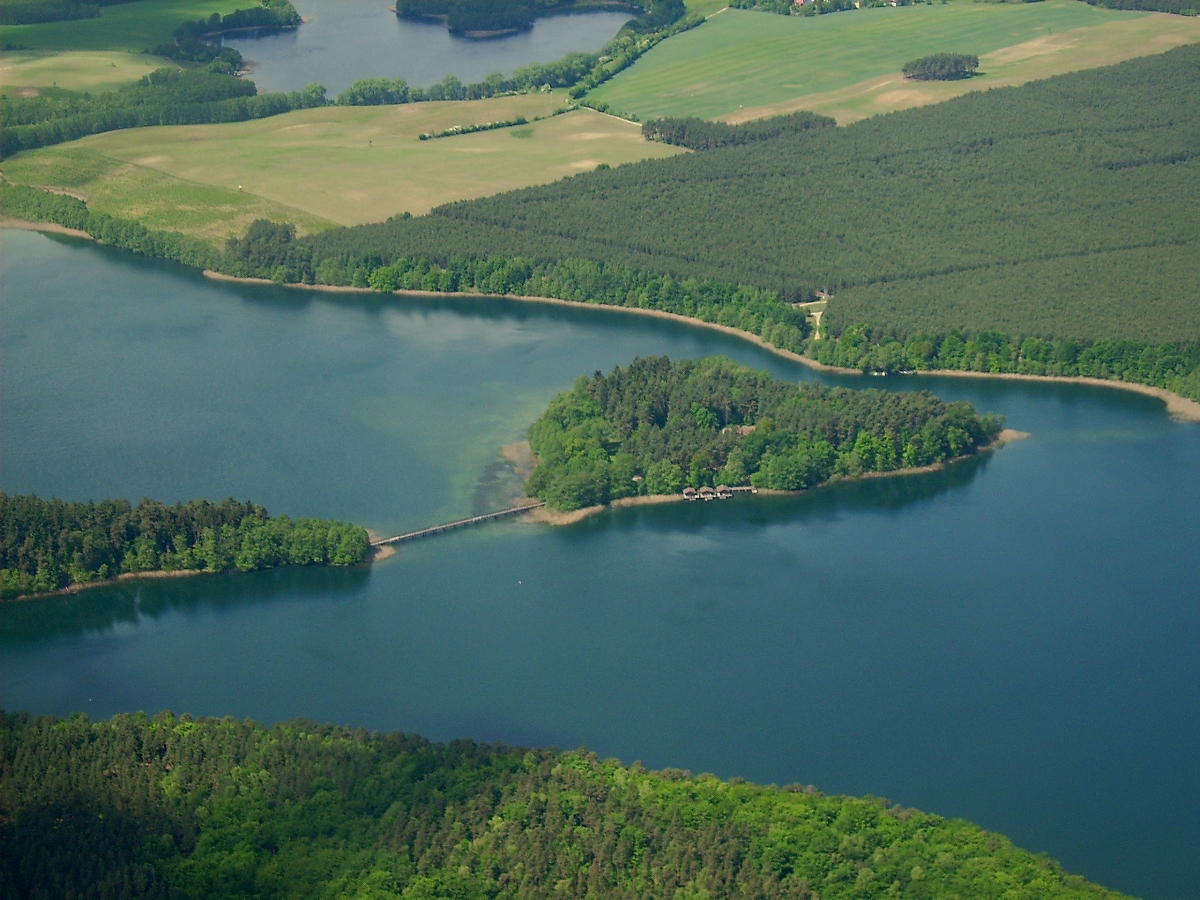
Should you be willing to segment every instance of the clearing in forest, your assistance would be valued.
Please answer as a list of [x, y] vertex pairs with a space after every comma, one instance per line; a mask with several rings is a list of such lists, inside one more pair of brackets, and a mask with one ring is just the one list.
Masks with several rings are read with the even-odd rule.
[[301, 232], [379, 221], [404, 211], [419, 215], [440, 204], [553, 181], [598, 167], [678, 154], [681, 148], [644, 140], [637, 125], [584, 108], [515, 127], [424, 141], [418, 136], [456, 126], [549, 115], [566, 101], [563, 94], [543, 93], [476, 101], [436, 102], [380, 107], [325, 107], [241, 123], [143, 128], [111, 132], [18, 155], [4, 162], [5, 177], [16, 183], [69, 189], [84, 196], [94, 210], [136, 219], [149, 227], [175, 230], [213, 241], [242, 232], [255, 217], [295, 222]]
[[[1053, 0], [1030, 4], [953, 2], [944, 4], [858, 10], [811, 17], [787, 17], [769, 13], [727, 9], [702, 26], [663, 42], [631, 67], [589, 94], [589, 100], [644, 120], [661, 116], [687, 115], [736, 121], [800, 109], [816, 109], [846, 122], [876, 113], [937, 101], [970, 90], [1017, 83], [1083, 68], [1105, 65], [1200, 40], [1200, 19], [1108, 10], [1074, 0]], [[969, 53], [981, 56], [981, 76], [962, 82], [913, 85], [902, 81], [899, 68], [908, 60], [935, 52]]]

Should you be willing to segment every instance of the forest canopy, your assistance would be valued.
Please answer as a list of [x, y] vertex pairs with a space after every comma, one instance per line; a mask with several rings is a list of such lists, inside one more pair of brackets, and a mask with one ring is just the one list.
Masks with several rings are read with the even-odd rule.
[[811, 128], [836, 126], [836, 121], [829, 117], [802, 111], [796, 113], [756, 120], [736, 125], [692, 117], [670, 117], [653, 120], [642, 125], [642, 137], [696, 150], [707, 150], [750, 143], [789, 134], [801, 133]]
[[[375, 253], [386, 266], [405, 256], [444, 265], [454, 256], [521, 258], [543, 264], [573, 258], [618, 264], [676, 278], [702, 278], [774, 291], [781, 300], [804, 300], [829, 291], [831, 318], [844, 295], [858, 287], [886, 293], [957, 274], [973, 278], [970, 323], [944, 322], [939, 330], [989, 328], [988, 321], [1019, 309], [1022, 335], [1043, 338], [1200, 341], [1200, 309], [1193, 286], [1200, 283], [1200, 161], [1192, 136], [1200, 121], [1192, 87], [1200, 73], [1200, 46], [1186, 46], [1163, 54], [1011, 88], [972, 93], [945, 103], [869, 119], [844, 128], [815, 128], [753, 143], [584, 174], [551, 184], [439, 207], [427, 216], [327, 231], [301, 239], [317, 269], [324, 258], [348, 260]], [[1073, 288], [1067, 278], [1051, 304], [1036, 290], [1040, 274], [1082, 263], [1096, 273], [1095, 282], [1129, 282], [1121, 274], [1146, 254], [1173, 255], [1172, 277], [1154, 279], [1135, 295]], [[908, 333], [911, 325], [884, 302], [873, 307], [869, 325]], [[931, 289], [917, 308], [934, 317], [955, 297]]]
[[94, 723], [81, 714], [66, 720], [0, 713], [0, 767], [5, 815], [0, 820], [0, 885], [6, 896], [36, 898], [88, 897], [92, 900], [324, 897], [424, 900], [547, 900], [551, 898], [611, 898], [615, 900], [698, 900], [711, 897], [751, 897], [774, 900], [876, 900], [896, 896], [936, 900], [1121, 900], [1121, 896], [1064, 872], [1058, 863], [1015, 847], [1007, 838], [961, 820], [947, 819], [871, 797], [826, 796], [812, 786], [765, 787], [672, 769], [654, 772], [582, 751], [561, 752], [457, 741], [442, 746], [409, 734], [367, 732], [297, 720], [267, 728], [249, 721], [136, 714]]
[[673, 363], [665, 357], [653, 357], [578, 381], [571, 390], [557, 396], [529, 430], [529, 443], [539, 462], [527, 482], [527, 492], [559, 510], [577, 509], [639, 494], [675, 494], [686, 486], [744, 485], [781, 490], [803, 490], [834, 478], [853, 478], [867, 473], [933, 465], [971, 453], [995, 439], [1003, 423], [997, 416], [981, 416], [967, 403], [946, 404], [927, 392], [909, 393], [831, 388], [817, 383], [791, 384], [720, 357]]
[[369, 548], [368, 535], [362, 527], [326, 520], [270, 517], [262, 507], [229, 499], [218, 504], [203, 500], [167, 505], [145, 498], [135, 506], [124, 500], [71, 503], [28, 495], [0, 495], [0, 600], [53, 591], [72, 585], [101, 581], [124, 574], [158, 571], [206, 570], [216, 572], [231, 570], [247, 571], [285, 565], [355, 565], [365, 561]]

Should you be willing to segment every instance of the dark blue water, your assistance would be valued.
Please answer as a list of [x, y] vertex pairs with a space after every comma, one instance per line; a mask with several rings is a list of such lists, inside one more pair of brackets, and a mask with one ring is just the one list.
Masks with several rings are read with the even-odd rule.
[[494, 71], [507, 74], [524, 65], [554, 61], [572, 51], [595, 52], [612, 39], [631, 14], [623, 12], [594, 12], [538, 18], [530, 29], [502, 38], [475, 40], [453, 36], [441, 24], [399, 19], [388, 0], [304, 0], [296, 5], [302, 16], [312, 19], [296, 30], [275, 34], [229, 37], [223, 41], [253, 63], [251, 77], [262, 91], [297, 91], [314, 81], [325, 85], [332, 95], [341, 92], [360, 77], [404, 78], [412, 86], [426, 87], [453, 74], [465, 83], [479, 82]]
[[[425, 734], [566, 747], [779, 784], [797, 781], [971, 819], [1106, 885], [1155, 899], [1195, 897], [1200, 878], [1200, 553], [1200, 425], [1172, 423], [1158, 401], [1110, 389], [978, 380], [845, 378], [845, 383], [897, 389], [928, 388], [1002, 414], [1033, 437], [946, 472], [843, 486], [800, 497], [647, 507], [611, 513], [562, 530], [510, 521], [415, 544], [368, 571], [286, 571], [132, 585], [0, 608], [0, 702], [7, 708], [53, 713], [172, 709], [273, 721], [294, 716]], [[510, 303], [337, 299], [283, 289], [220, 285], [114, 251], [4, 232], [2, 489], [68, 497], [248, 497], [291, 515], [339, 515], [386, 531], [469, 513], [495, 457], [573, 377], [648, 354], [724, 354], [793, 379], [811, 373], [724, 335], [618, 313]]]

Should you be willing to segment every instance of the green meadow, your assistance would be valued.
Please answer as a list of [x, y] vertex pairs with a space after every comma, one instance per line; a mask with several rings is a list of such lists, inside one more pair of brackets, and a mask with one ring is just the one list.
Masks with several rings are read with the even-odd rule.
[[100, 17], [29, 25], [0, 26], [0, 45], [18, 47], [24, 50], [123, 50], [137, 52], [147, 51], [170, 40], [175, 29], [183, 22], [206, 18], [214, 12], [228, 14], [239, 8], [255, 5], [247, 0], [140, 0], [136, 2], [101, 7]]
[[163, 59], [145, 54], [125, 51], [11, 51], [5, 53], [0, 63], [0, 82], [5, 92], [26, 95], [55, 88], [83, 92], [91, 92], [111, 89], [132, 83], [155, 69], [172, 64]]
[[[661, 43], [628, 69], [589, 94], [589, 100], [622, 114], [633, 114], [644, 120], [661, 116], [737, 117], [740, 111], [759, 109], [758, 115], [769, 115], [799, 98], [847, 90], [872, 80], [898, 73], [903, 63], [916, 57], [942, 51], [981, 55], [1115, 22], [1118, 28], [1096, 38], [1092, 49], [1074, 59], [1074, 69], [1111, 63], [1127, 57], [1113, 52], [1112, 44], [1121, 44], [1120, 23], [1138, 28], [1145, 39], [1147, 18], [1155, 21], [1150, 37], [1162, 38], [1145, 52], [1156, 52], [1200, 37], [1200, 21], [1174, 16], [1157, 16], [1095, 8], [1077, 0], [1049, 0], [1039, 3], [980, 3], [956, 0], [943, 4], [860, 10], [812, 17], [786, 17], [768, 13], [726, 9], [701, 26]], [[1038, 78], [1057, 49], [1071, 51], [1077, 40], [1072, 39], [1041, 53], [1035, 48], [1016, 61]], [[1127, 55], [1141, 55], [1147, 40], [1124, 41]], [[986, 76], [954, 86], [961, 91], [985, 86]], [[1008, 79], [1030, 80], [1008, 70]], [[895, 97], [898, 106], [915, 105]]]
[[[13, 182], [71, 192], [97, 211], [135, 219], [152, 228], [174, 230], [215, 242], [243, 232], [256, 217], [292, 222], [305, 234], [332, 226], [381, 221], [404, 211], [419, 215], [440, 204], [548, 182], [598, 167], [681, 153], [681, 148], [644, 140], [637, 125], [587, 109], [550, 116], [566, 99], [561, 93], [540, 93], [478, 101], [438, 102], [376, 107], [325, 107], [240, 123], [128, 129], [21, 154], [3, 162], [4, 177]], [[512, 120], [520, 115], [531, 121], [527, 125], [424, 141], [418, 136], [460, 125]]]

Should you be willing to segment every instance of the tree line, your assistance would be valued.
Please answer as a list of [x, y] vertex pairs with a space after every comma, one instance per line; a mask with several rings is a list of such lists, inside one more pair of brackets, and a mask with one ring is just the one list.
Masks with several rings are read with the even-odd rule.
[[1097, 5], [1112, 9], [1165, 12], [1187, 16], [1193, 16], [1200, 15], [1200, 4], [1195, 0], [1084, 0], [1091, 5]]
[[[876, 8], [891, 5], [890, 0], [806, 0], [800, 4], [793, 0], [730, 0], [729, 5], [734, 8], [759, 11], [785, 15], [810, 16], [857, 9]], [[897, 5], [904, 6], [911, 5], [912, 0], [899, 0]]]
[[968, 403], [945, 404], [930, 394], [830, 388], [818, 383], [792, 384], [721, 358], [672, 363], [667, 357], [639, 358], [628, 366], [578, 380], [571, 390], [557, 396], [529, 430], [529, 443], [538, 460], [525, 489], [555, 509], [571, 510], [632, 496], [677, 494], [686, 486], [743, 485], [789, 491], [808, 489], [832, 479], [932, 465], [969, 454], [995, 439], [1003, 423], [999, 417], [978, 415]]
[[153, 54], [176, 60], [211, 64], [215, 62], [228, 74], [234, 74], [242, 68], [243, 60], [239, 52], [231, 48], [220, 46], [209, 39], [224, 33], [259, 29], [272, 31], [298, 28], [303, 21], [290, 0], [259, 0], [259, 6], [240, 9], [224, 16], [214, 12], [209, 18], [182, 23], [175, 31], [171, 42], [154, 48]]
[[829, 117], [802, 111], [795, 113], [751, 121], [735, 125], [692, 117], [667, 117], [646, 122], [642, 127], [642, 135], [648, 140], [655, 140], [696, 150], [708, 150], [751, 143], [790, 134], [801, 133], [812, 128], [836, 126], [836, 121]]
[[0, 820], [0, 885], [6, 896], [31, 898], [219, 898], [352, 897], [416, 900], [542, 900], [592, 897], [607, 900], [680, 900], [740, 896], [777, 900], [874, 900], [885, 897], [1068, 900], [1121, 900], [1121, 896], [1063, 871], [1059, 864], [967, 822], [908, 809], [876, 797], [828, 796], [811, 786], [766, 787], [673, 769], [652, 771], [580, 750], [563, 752], [459, 741], [439, 745], [410, 734], [374, 732], [294, 720], [268, 728], [251, 722], [163, 713], [150, 717], [140, 713], [94, 723], [81, 714], [68, 719], [0, 713], [0, 754], [5, 814]]
[[363, 528], [334, 521], [269, 516], [262, 507], [229, 499], [221, 503], [199, 500], [168, 505], [145, 498], [134, 507], [128, 501], [68, 502], [0, 493], [0, 600], [110, 579], [122, 574], [158, 571], [206, 570], [216, 572], [232, 570], [246, 571], [286, 565], [354, 565], [364, 562], [370, 547]]

